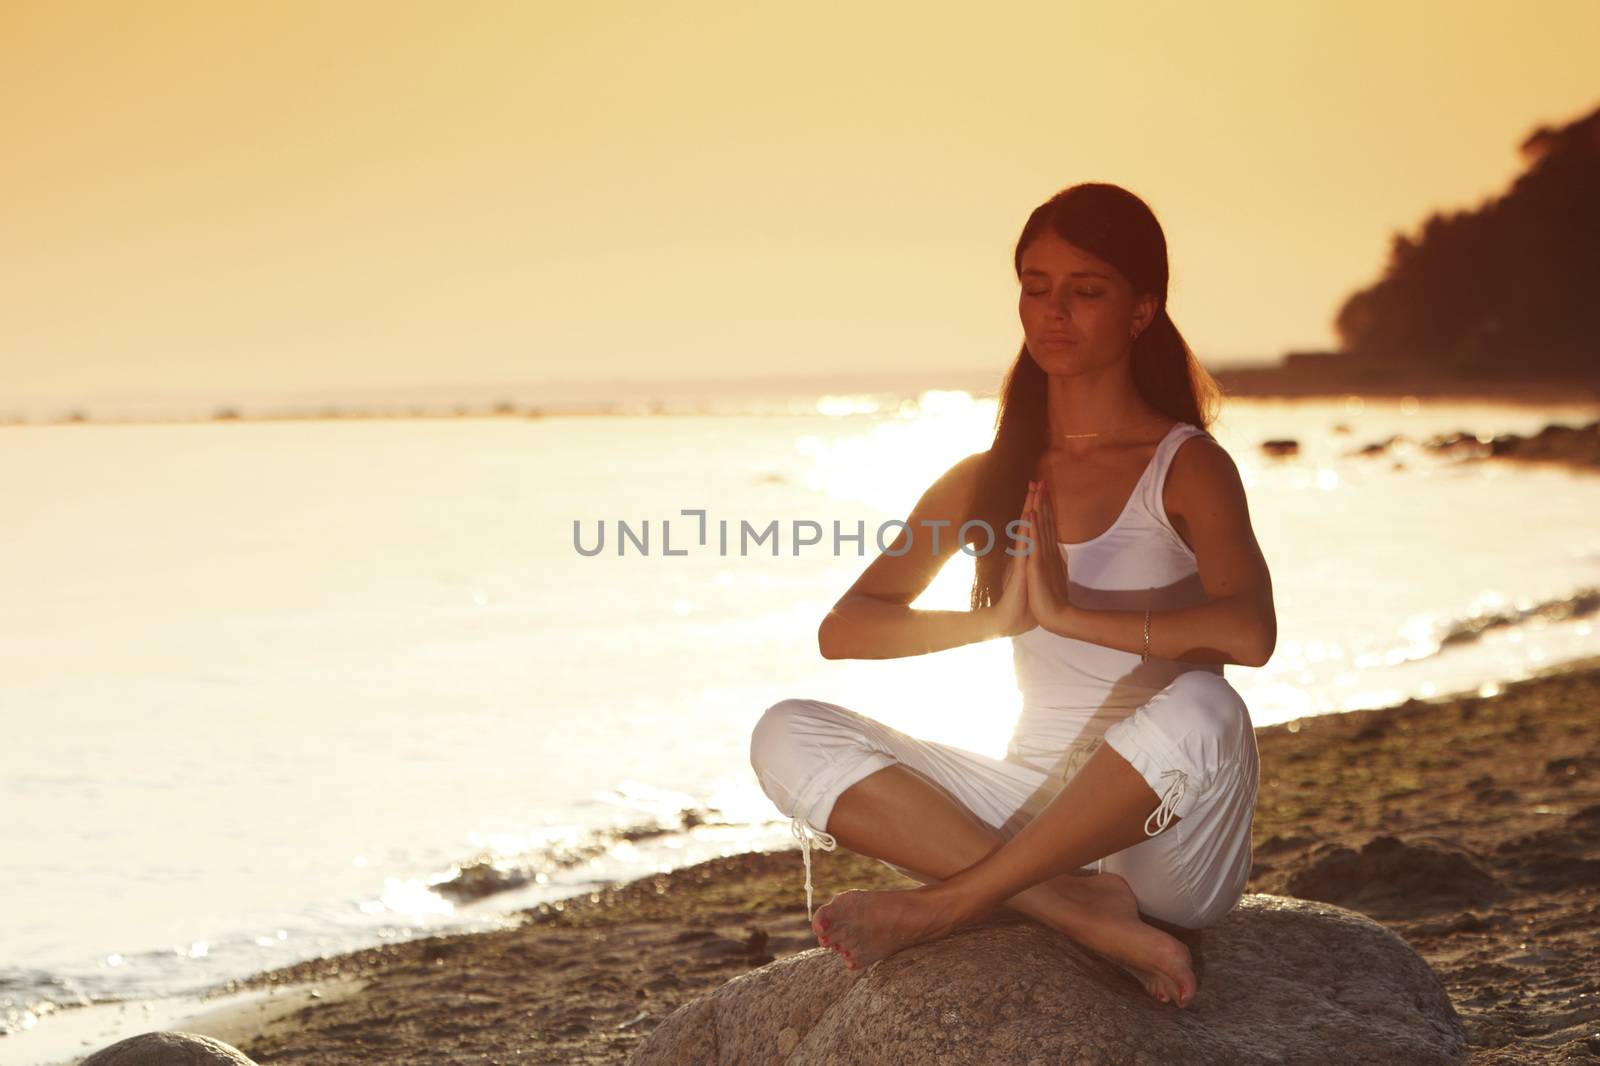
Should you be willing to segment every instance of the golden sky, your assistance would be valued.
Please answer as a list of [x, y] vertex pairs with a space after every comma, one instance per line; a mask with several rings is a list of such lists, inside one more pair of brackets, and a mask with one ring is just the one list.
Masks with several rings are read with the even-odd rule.
[[1172, 262], [1171, 314], [1203, 360], [1216, 366], [1332, 344], [1330, 320], [1344, 294], [1378, 276], [1393, 232], [1501, 191], [1520, 168], [1515, 146], [1536, 124], [1568, 122], [1597, 104], [1592, 45], [1600, 36], [1600, 3], [1233, 2], [849, 3], [577, 3], [357, 0], [6, 0], [0, 7], [0, 355], [7, 398], [266, 392], [562, 380], [1004, 368], [1020, 345], [1011, 247], [1030, 209], [1058, 189], [1081, 181], [1115, 181], [1145, 198], [1165, 225]]

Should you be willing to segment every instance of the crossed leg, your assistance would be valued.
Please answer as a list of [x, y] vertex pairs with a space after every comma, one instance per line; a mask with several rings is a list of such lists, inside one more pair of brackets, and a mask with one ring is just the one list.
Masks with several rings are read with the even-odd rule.
[[1157, 999], [1187, 1007], [1198, 988], [1189, 950], [1180, 940], [1140, 920], [1132, 888], [1116, 873], [1075, 876], [1072, 871], [1146, 839], [1145, 822], [1159, 799], [1141, 775], [1113, 749], [1103, 744], [1034, 819], [1008, 840], [924, 776], [898, 762], [868, 775], [838, 795], [826, 830], [852, 850], [939, 880], [912, 890], [841, 893], [817, 911], [812, 926], [822, 944], [839, 954], [850, 968], [862, 968], [915, 943], [937, 938], [1007, 905], [1052, 927], [1125, 968]]

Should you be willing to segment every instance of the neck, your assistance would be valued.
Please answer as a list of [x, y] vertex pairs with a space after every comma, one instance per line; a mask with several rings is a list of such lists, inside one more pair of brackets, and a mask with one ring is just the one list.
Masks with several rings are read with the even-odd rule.
[[1087, 452], [1108, 441], [1136, 435], [1166, 417], [1142, 398], [1133, 384], [1125, 361], [1101, 373], [1092, 372], [1070, 376], [1051, 376], [1047, 382], [1047, 422], [1051, 446], [1075, 452]]

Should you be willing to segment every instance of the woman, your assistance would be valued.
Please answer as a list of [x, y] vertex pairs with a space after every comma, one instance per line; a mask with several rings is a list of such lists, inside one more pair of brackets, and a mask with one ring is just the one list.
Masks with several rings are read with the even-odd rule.
[[[1004, 761], [910, 736], [836, 704], [786, 699], [767, 709], [751, 735], [752, 765], [765, 792], [790, 816], [803, 847], [809, 916], [811, 835], [827, 851], [839, 841], [924, 883], [909, 891], [841, 892], [811, 918], [817, 938], [854, 970], [1010, 905], [1118, 963], [1160, 1001], [1188, 1007], [1198, 988], [1191, 943], [1238, 902], [1251, 868], [1250, 829], [1260, 778], [1249, 710], [1222, 674], [1223, 664], [1263, 665], [1275, 646], [1276, 626], [1269, 572], [1254, 536], [1238, 469], [1207, 431], [1220, 394], [1165, 313], [1168, 271], [1164, 234], [1143, 201], [1113, 184], [1082, 184], [1060, 192], [1031, 213], [1014, 252], [1025, 343], [1005, 382], [992, 447], [958, 462], [923, 494], [894, 545], [872, 562], [820, 625], [819, 644], [826, 658], [882, 658], [921, 654], [995, 637], [1011, 637], [1023, 708]], [[935, 611], [909, 607], [963, 542], [977, 558], [971, 611]], [[914, 534], [944, 520], [963, 533], [932, 548]]]

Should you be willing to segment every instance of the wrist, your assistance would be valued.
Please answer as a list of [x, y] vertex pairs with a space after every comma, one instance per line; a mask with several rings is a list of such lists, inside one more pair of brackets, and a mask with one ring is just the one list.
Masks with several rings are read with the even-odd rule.
[[991, 605], [973, 610], [976, 639], [983, 640], [1015, 636], [1033, 627], [1033, 623], [1025, 616], [1021, 619], [1014, 618], [999, 605]]
[[1051, 605], [1043, 609], [1038, 620], [1041, 626], [1056, 635], [1078, 639], [1082, 633], [1081, 614], [1079, 609], [1069, 604]]
[[973, 629], [973, 640], [982, 641], [1005, 635], [1003, 621], [996, 606], [990, 605], [974, 608], [971, 612], [971, 622]]

